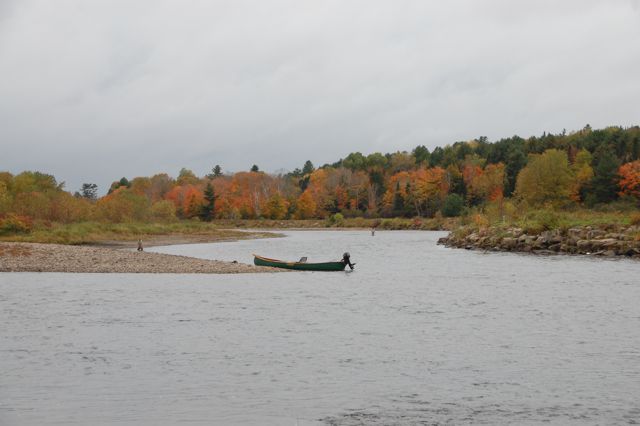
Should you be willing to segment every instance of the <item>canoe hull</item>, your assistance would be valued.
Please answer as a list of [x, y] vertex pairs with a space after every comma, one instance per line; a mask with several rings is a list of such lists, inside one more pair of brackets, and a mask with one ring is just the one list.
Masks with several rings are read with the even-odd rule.
[[289, 262], [265, 258], [260, 256], [254, 255], [254, 264], [257, 266], [264, 266], [280, 268], [303, 271], [343, 271], [347, 265], [342, 262], [303, 263], [299, 262]]

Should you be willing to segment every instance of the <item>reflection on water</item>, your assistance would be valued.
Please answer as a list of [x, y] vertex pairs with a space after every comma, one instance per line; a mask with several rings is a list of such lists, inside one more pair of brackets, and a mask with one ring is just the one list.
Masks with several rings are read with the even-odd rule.
[[286, 259], [308, 256], [310, 261], [338, 259], [347, 250], [358, 264], [354, 273], [301, 272], [251, 275], [53, 274], [0, 274], [0, 425], [63, 424], [220, 424], [289, 425], [320, 424], [342, 425], [467, 424], [622, 424], [640, 421], [640, 289], [639, 262], [571, 257], [541, 257], [445, 249], [434, 244], [441, 233], [419, 232], [377, 232], [373, 238], [368, 231], [290, 231], [287, 238], [230, 243], [163, 247], [156, 251], [251, 262], [251, 253]]

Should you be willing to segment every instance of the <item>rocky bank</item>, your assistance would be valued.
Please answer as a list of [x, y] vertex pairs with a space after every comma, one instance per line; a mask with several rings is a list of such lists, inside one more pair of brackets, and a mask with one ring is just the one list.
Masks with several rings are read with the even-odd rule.
[[541, 254], [552, 254], [556, 253], [593, 255], [610, 257], [623, 256], [640, 259], [640, 226], [606, 225], [608, 226], [588, 226], [549, 230], [536, 233], [528, 233], [520, 228], [489, 228], [478, 230], [463, 229], [452, 232], [446, 237], [441, 238], [438, 243], [449, 247], [498, 251], [526, 252]]

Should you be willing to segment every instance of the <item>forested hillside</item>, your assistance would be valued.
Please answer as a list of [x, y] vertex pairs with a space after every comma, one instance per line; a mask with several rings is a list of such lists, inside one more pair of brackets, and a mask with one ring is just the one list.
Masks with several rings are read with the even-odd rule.
[[345, 217], [412, 217], [455, 216], [509, 199], [520, 206], [565, 209], [580, 205], [588, 208], [622, 199], [628, 204], [637, 203], [640, 198], [640, 127], [610, 127], [595, 131], [588, 126], [575, 132], [524, 138], [515, 136], [492, 142], [483, 137], [436, 148], [432, 151], [420, 145], [410, 152], [351, 154], [335, 163], [317, 168], [308, 160], [302, 168], [283, 175], [272, 175], [260, 171], [257, 165], [248, 171], [226, 174], [218, 164], [205, 176], [197, 176], [185, 167], [175, 178], [165, 173], [147, 177], [122, 178], [111, 185], [107, 195], [98, 198], [96, 185], [88, 183], [74, 193], [68, 192], [54, 177], [43, 172], [26, 171], [15, 176], [7, 172], [0, 173], [0, 233], [28, 232], [35, 222], [53, 222], [68, 223], [85, 221], [126, 222], [170, 222], [179, 219], [198, 219], [204, 221], [219, 219], [297, 219], [324, 218], [339, 213]]

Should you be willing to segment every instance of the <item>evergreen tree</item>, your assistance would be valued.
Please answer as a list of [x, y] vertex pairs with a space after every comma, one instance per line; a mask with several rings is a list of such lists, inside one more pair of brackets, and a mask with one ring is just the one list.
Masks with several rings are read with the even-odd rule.
[[[309, 175], [305, 175], [298, 181], [298, 185], [300, 188], [301, 192], [304, 192], [308, 186], [310, 181], [310, 177]], [[298, 170], [300, 169], [295, 169]]]
[[204, 196], [205, 202], [201, 210], [201, 217], [203, 221], [209, 222], [213, 219], [215, 212], [215, 202], [217, 198], [215, 194], [213, 186], [209, 182], [204, 192]]
[[619, 177], [617, 172], [620, 165], [618, 160], [610, 148], [602, 145], [596, 152], [594, 156], [595, 167], [594, 168], [594, 176], [590, 183], [587, 193], [587, 198], [589, 205], [595, 202], [604, 203], [615, 200], [618, 196], [618, 185]]
[[444, 156], [444, 152], [443, 148], [439, 147], [436, 147], [432, 152], [430, 156], [429, 163], [430, 167], [441, 166]]
[[393, 201], [393, 208], [392, 215], [396, 217], [403, 216], [405, 208], [404, 199], [400, 191], [400, 184], [401, 183], [397, 182], [394, 196]]
[[215, 165], [212, 169], [211, 173], [207, 175], [207, 178], [212, 179], [222, 176], [222, 170], [220, 166], [219, 165]]
[[412, 188], [410, 182], [407, 182], [405, 188], [405, 194], [407, 194], [404, 200], [404, 208], [403, 215], [406, 217], [411, 217], [418, 214], [415, 203], [416, 201], [415, 193]]
[[254, 164], [251, 168], [250, 171], [253, 172], [259, 172], [259, 168], [258, 166]]
[[287, 175], [294, 178], [298, 178], [302, 177], [303, 174], [301, 169], [299, 168], [295, 168], [293, 171], [288, 173]]
[[93, 201], [97, 200], [97, 185], [92, 183], [83, 183], [79, 195], [83, 198]]
[[527, 162], [527, 158], [521, 145], [513, 145], [508, 151], [505, 163], [505, 185], [504, 192], [506, 196], [511, 196], [516, 186], [517, 177], [522, 168], [526, 166]]
[[302, 170], [302, 174], [304, 175], [311, 174], [315, 169], [311, 161], [309, 160], [307, 160], [304, 165]]
[[464, 198], [458, 194], [452, 193], [447, 196], [444, 202], [443, 206], [441, 210], [443, 216], [448, 217], [453, 217], [460, 216], [464, 210]]
[[117, 189], [121, 187], [125, 187], [128, 188], [132, 185], [131, 184], [126, 177], [122, 177], [119, 181], [116, 181], [112, 183], [108, 192], [108, 194], [110, 194]]
[[422, 164], [424, 163], [428, 165], [429, 163], [430, 158], [430, 154], [429, 149], [422, 145], [418, 145], [413, 151], [413, 155], [415, 159], [416, 164]]

